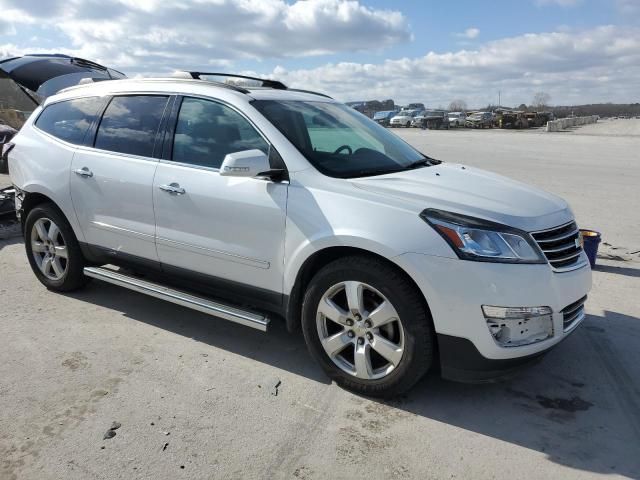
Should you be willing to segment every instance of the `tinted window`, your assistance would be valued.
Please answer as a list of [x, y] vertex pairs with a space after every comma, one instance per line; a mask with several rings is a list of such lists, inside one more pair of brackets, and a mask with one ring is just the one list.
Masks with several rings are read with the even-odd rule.
[[230, 153], [253, 149], [258, 149], [268, 154], [268, 144], [245, 118], [232, 109], [216, 102], [193, 98], [185, 98], [182, 103], [177, 120], [172, 157], [174, 161], [208, 167], [219, 168], [225, 156]]
[[100, 149], [142, 156], [151, 157], [153, 153], [155, 137], [159, 127], [168, 98], [164, 96], [123, 96], [113, 98], [104, 114], [98, 130], [95, 142], [95, 147]]
[[91, 97], [60, 102], [50, 105], [44, 109], [34, 124], [40, 129], [62, 140], [75, 144], [81, 144], [87, 130], [95, 118], [103, 100], [98, 97]]

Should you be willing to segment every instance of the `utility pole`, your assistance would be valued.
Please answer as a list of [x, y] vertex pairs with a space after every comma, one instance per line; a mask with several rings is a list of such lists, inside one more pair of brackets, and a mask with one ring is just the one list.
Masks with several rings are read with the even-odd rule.
[[501, 107], [501, 92], [499, 89], [498, 94], [498, 107]]

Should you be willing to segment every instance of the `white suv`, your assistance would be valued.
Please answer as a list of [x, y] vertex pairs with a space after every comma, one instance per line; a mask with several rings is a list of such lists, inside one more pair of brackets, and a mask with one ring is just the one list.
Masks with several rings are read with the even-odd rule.
[[17, 208], [23, 225], [27, 257], [37, 278], [50, 290], [67, 291], [83, 287], [89, 276], [265, 331], [271, 318], [282, 317], [291, 331], [301, 327], [310, 351], [329, 376], [342, 386], [368, 395], [389, 396], [405, 391], [437, 365], [445, 378], [479, 382], [501, 376], [534, 361], [566, 337], [584, 319], [584, 303], [591, 284], [591, 273], [571, 210], [562, 199], [495, 174], [429, 158], [356, 111], [321, 94], [292, 90], [273, 80], [253, 89], [198, 79], [139, 79], [110, 81], [70, 88], [52, 97], [34, 112], [9, 146], [10, 173], [17, 190]]

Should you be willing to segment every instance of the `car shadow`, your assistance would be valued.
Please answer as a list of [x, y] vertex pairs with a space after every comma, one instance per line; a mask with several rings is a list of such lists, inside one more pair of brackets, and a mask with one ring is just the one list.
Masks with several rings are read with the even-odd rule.
[[24, 242], [21, 236], [21, 232], [19, 230], [16, 232], [12, 232], [6, 236], [2, 234], [5, 232], [0, 232], [0, 252], [4, 248], [11, 245], [19, 244], [23, 244]]
[[[506, 382], [479, 385], [461, 384], [443, 380], [435, 373], [431, 373], [406, 395], [389, 401], [371, 400], [412, 414], [506, 442], [501, 448], [510, 449], [514, 445], [539, 452], [551, 461], [571, 468], [600, 473], [615, 473], [636, 479], [640, 471], [640, 461], [634, 448], [640, 443], [640, 370], [629, 373], [629, 364], [623, 364], [620, 359], [628, 348], [609, 335], [609, 329], [631, 332], [637, 339], [640, 334], [640, 318], [606, 311], [603, 317], [588, 315], [580, 328], [558, 348], [552, 351], [539, 363]], [[113, 309], [130, 318], [313, 380], [325, 384], [331, 383], [307, 352], [302, 335], [287, 333], [283, 322], [276, 318], [267, 334], [206, 315], [110, 285], [94, 282], [84, 290], [68, 295], [79, 300]]]
[[619, 267], [610, 265], [597, 264], [593, 269], [595, 271], [610, 273], [627, 276], [634, 277], [640, 277], [640, 268]]
[[472, 385], [445, 381], [431, 373], [407, 396], [385, 403], [421, 416], [542, 453], [550, 461], [576, 469], [605, 474], [617, 474], [635, 478], [640, 477], [640, 460], [637, 447], [640, 443], [640, 366], [627, 355], [637, 347], [621, 333], [615, 337], [609, 334], [609, 329], [628, 332], [638, 340], [640, 333], [640, 318], [606, 311], [604, 316], [588, 315], [581, 326], [561, 345], [547, 354], [541, 362], [521, 372], [510, 380], [492, 384]]
[[127, 317], [226, 351], [300, 375], [320, 383], [329, 384], [329, 380], [309, 356], [302, 336], [289, 334], [286, 329], [284, 320], [276, 317], [272, 320], [267, 334], [254, 329], [185, 308], [99, 281], [92, 281], [85, 289], [67, 295], [76, 299], [115, 310]]

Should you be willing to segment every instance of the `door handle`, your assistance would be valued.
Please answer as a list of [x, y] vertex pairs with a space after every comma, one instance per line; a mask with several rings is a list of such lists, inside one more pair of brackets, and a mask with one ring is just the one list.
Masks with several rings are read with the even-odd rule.
[[78, 175], [86, 178], [89, 177], [93, 177], [93, 172], [88, 169], [90, 168], [86, 167], [82, 167], [82, 168], [74, 170], [74, 173]]
[[161, 185], [158, 187], [162, 190], [175, 195], [182, 195], [186, 193], [186, 190], [179, 185], [179, 184], [175, 182], [167, 185]]

